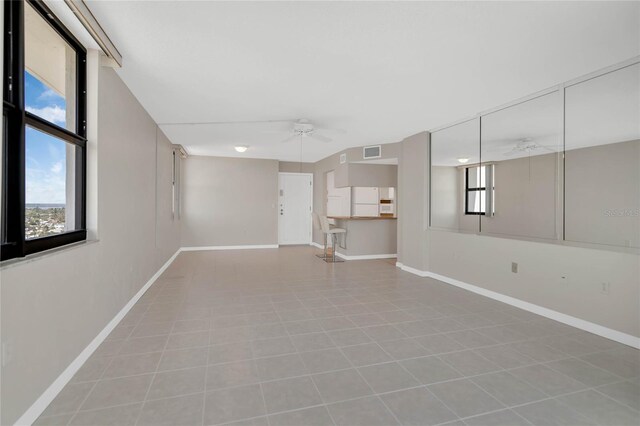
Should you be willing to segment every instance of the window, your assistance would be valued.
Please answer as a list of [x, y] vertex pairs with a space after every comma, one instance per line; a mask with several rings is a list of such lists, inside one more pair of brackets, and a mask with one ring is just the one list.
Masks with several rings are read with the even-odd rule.
[[86, 131], [85, 99], [86, 51], [42, 2], [33, 0], [5, 2], [3, 131], [2, 152], [2, 205], [1, 260], [14, 258], [86, 239], [85, 219]]
[[465, 169], [465, 214], [470, 215], [484, 215], [486, 211], [486, 166], [477, 166], [475, 167], [470, 167]]

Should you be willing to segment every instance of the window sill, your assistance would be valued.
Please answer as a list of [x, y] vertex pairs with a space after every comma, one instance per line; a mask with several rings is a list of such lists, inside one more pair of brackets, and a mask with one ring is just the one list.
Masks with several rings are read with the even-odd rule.
[[54, 256], [60, 253], [94, 244], [99, 242], [101, 240], [95, 239], [91, 239], [77, 242], [54, 248], [18, 258], [10, 259], [0, 262], [0, 271], [14, 267], [19, 266], [52, 256]]

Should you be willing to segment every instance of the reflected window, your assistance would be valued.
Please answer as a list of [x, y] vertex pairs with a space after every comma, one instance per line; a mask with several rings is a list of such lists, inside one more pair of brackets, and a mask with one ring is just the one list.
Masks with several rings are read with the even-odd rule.
[[[487, 183], [476, 185], [488, 188], [491, 181], [495, 189], [487, 192], [480, 202], [480, 215], [481, 233], [553, 240], [559, 237], [560, 212], [559, 194], [561, 182], [562, 150], [562, 99], [558, 90], [485, 114], [481, 119], [481, 166], [487, 167], [484, 173]], [[481, 204], [484, 199], [485, 209]]]
[[486, 166], [479, 166], [477, 167], [470, 167], [465, 170], [465, 195], [465, 214], [470, 215], [484, 215], [486, 212]]
[[[461, 232], [480, 232], [479, 223], [480, 216], [466, 215], [467, 195], [467, 167], [473, 167], [480, 164], [480, 119], [472, 119], [432, 133], [430, 137], [430, 226], [436, 229], [449, 230]], [[479, 188], [480, 184], [473, 184], [473, 188]], [[477, 196], [474, 191], [472, 197]], [[475, 205], [475, 198], [471, 204]]]

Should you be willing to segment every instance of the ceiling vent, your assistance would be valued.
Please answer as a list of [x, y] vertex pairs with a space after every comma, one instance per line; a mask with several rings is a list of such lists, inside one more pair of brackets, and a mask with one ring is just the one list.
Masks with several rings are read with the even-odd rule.
[[364, 147], [363, 150], [363, 158], [365, 159], [369, 159], [380, 158], [381, 156], [381, 147], [382, 146], [378, 145], [376, 146], [372, 146]]
[[346, 153], [342, 153], [341, 155], [340, 153], [340, 164], [342, 164], [346, 163]]

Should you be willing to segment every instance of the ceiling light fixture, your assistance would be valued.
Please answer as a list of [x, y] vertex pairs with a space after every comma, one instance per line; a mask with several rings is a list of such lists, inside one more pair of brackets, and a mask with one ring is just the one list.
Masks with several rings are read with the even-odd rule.
[[457, 161], [462, 164], [466, 164], [469, 160], [469, 158], [458, 158]]
[[248, 148], [248, 146], [244, 145], [237, 145], [239, 146], [235, 146], [235, 150], [240, 153], [244, 153]]

